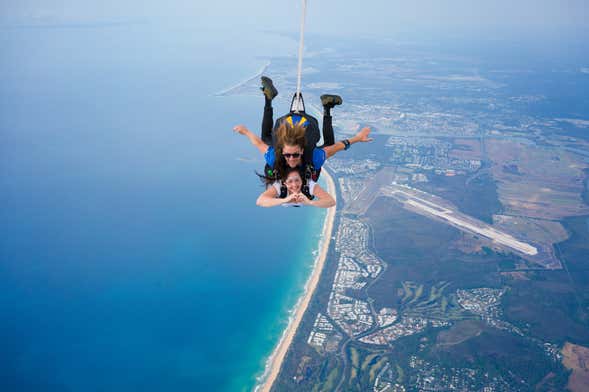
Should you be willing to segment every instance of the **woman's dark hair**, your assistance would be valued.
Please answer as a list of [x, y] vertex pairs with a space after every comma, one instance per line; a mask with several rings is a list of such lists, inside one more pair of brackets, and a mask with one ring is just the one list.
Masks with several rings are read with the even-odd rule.
[[[275, 163], [273, 169], [274, 175], [270, 176], [266, 173], [263, 175], [256, 173], [266, 186], [271, 184], [276, 181], [284, 181], [291, 171], [282, 154], [285, 145], [294, 146], [299, 146], [303, 152], [304, 150], [306, 141], [305, 136], [306, 129], [304, 126], [297, 124], [291, 126], [285, 122], [283, 122], [276, 131], [276, 145], [274, 146], [275, 152]], [[303, 179], [303, 173], [299, 172]]]
[[304, 173], [303, 173], [301, 168], [299, 167], [293, 167], [287, 166], [284, 172], [286, 172], [285, 173], [281, 181], [283, 182], [287, 180], [288, 175], [292, 173], [293, 172], [297, 172], [303, 181], [304, 181]]

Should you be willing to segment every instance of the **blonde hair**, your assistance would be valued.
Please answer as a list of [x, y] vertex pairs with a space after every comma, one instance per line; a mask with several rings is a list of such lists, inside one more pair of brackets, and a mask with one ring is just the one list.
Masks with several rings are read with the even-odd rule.
[[275, 148], [276, 152], [282, 154], [283, 147], [286, 145], [293, 146], [298, 146], [304, 150], [306, 141], [305, 138], [306, 128], [303, 126], [298, 124], [291, 126], [285, 122], [283, 122], [276, 131], [276, 143]]

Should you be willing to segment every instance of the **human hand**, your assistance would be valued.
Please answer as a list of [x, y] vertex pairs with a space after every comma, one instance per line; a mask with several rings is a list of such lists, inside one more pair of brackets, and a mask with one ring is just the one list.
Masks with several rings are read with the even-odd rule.
[[283, 204], [292, 203], [299, 203], [298, 198], [299, 193], [294, 193], [287, 195], [286, 198], [282, 199], [283, 203]]
[[244, 127], [246, 126], [240, 124], [240, 125], [235, 126], [233, 129], [233, 131], [242, 135], [246, 135], [250, 132], [247, 127]]
[[311, 201], [306, 195], [302, 193], [298, 193], [297, 196], [297, 203], [300, 203], [304, 205], [311, 205], [312, 202]]
[[355, 137], [358, 142], [369, 142], [373, 140], [373, 139], [369, 137], [371, 130], [369, 127], [363, 127], [360, 132], [357, 133]]

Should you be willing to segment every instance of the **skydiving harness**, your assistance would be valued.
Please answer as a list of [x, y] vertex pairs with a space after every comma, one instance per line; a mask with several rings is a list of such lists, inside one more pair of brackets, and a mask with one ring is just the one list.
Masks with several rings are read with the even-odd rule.
[[[313, 164], [313, 153], [320, 138], [320, 133], [317, 120], [312, 116], [306, 114], [304, 110], [304, 104], [302, 96], [301, 94], [298, 101], [302, 106], [302, 112], [296, 112], [291, 109], [291, 112], [282, 118], [278, 119], [277, 123], [286, 122], [289, 126], [302, 125], [305, 129], [305, 145], [302, 159], [304, 171], [300, 174], [307, 180], [311, 179], [316, 182], [318, 179], [322, 168], [316, 169]], [[295, 97], [293, 97], [293, 104], [295, 104]]]
[[[301, 173], [301, 177], [306, 181], [313, 180], [311, 181], [317, 182], [321, 172], [321, 168], [317, 169], [316, 170], [312, 164], [306, 164], [302, 166], [300, 171]], [[275, 181], [280, 181], [280, 174], [278, 170], [273, 168], [266, 163], [264, 170], [265, 177], [266, 177]]]

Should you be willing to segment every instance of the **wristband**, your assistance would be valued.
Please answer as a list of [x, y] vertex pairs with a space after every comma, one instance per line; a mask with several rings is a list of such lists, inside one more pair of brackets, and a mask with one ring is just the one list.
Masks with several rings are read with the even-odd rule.
[[345, 139], [341, 142], [344, 144], [344, 149], [347, 150], [350, 148], [351, 144], [349, 140]]

